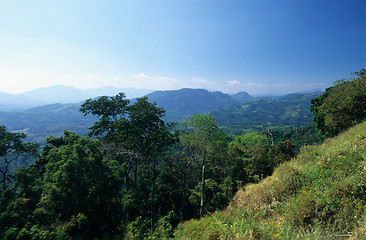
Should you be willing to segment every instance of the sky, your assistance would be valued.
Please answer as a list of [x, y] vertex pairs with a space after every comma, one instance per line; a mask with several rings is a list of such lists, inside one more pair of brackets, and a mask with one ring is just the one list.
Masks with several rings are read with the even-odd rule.
[[60, 84], [84, 89], [108, 86], [160, 90], [170, 90], [184, 88], [202, 88], [229, 93], [245, 91], [253, 95], [276, 95], [321, 89], [331, 86], [334, 81], [349, 77], [351, 73], [366, 67], [366, 0], [183, 0], [31, 0], [20, 0], [14, 1], [0, 0], [0, 91], [15, 94], [38, 88]]

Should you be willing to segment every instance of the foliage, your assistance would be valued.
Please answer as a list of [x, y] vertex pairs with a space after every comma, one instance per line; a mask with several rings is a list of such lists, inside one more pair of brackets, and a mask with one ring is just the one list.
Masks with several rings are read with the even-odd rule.
[[306, 145], [320, 144], [322, 140], [318, 137], [318, 133], [315, 127], [315, 124], [313, 124], [303, 127], [291, 128], [286, 130], [278, 131], [274, 131], [273, 136], [274, 134], [275, 142], [276, 143], [283, 141], [290, 140], [295, 146], [295, 150], [297, 153], [300, 149], [300, 148]]
[[265, 135], [253, 132], [253, 133], [244, 134], [235, 138], [229, 145], [229, 158], [232, 163], [230, 164], [232, 168], [234, 168], [231, 172], [234, 174], [231, 178], [236, 180], [239, 185], [251, 182], [256, 182], [265, 177], [271, 174], [275, 165], [275, 161], [273, 153], [271, 151], [270, 146]]
[[210, 112], [210, 115], [215, 116], [218, 126], [225, 126], [228, 132], [238, 135], [243, 133], [248, 129], [259, 131], [266, 129], [269, 123], [273, 127], [304, 126], [309, 125], [312, 121], [312, 114], [309, 109], [310, 107], [310, 100], [315, 97], [319, 96], [320, 93], [313, 93], [309, 94], [290, 94], [284, 97], [272, 98], [260, 98], [246, 103], [227, 106]]
[[320, 146], [311, 146], [303, 147], [300, 154], [293, 160], [280, 165], [274, 172], [272, 176], [266, 178], [257, 184], [250, 184], [238, 192], [226, 210], [213, 213], [200, 220], [193, 220], [180, 224], [175, 232], [175, 239], [186, 239], [187, 235], [191, 239], [328, 239], [334, 235], [352, 235], [353, 239], [362, 239], [365, 234], [365, 220], [366, 213], [364, 207], [366, 203], [365, 193], [366, 139], [366, 122], [363, 122], [335, 138], [327, 140]]
[[63, 140], [66, 144], [51, 149], [46, 158], [46, 171], [44, 175], [45, 184], [41, 201], [42, 211], [39, 212], [40, 216], [47, 218], [58, 218], [62, 221], [70, 222], [75, 222], [77, 230], [85, 234], [90, 234], [94, 235], [109, 230], [113, 230], [119, 227], [121, 216], [120, 188], [121, 180], [118, 167], [115, 162], [109, 162], [103, 159], [103, 152], [100, 150], [98, 141], [87, 138], [82, 138], [70, 132], [65, 131]]
[[12, 176], [10, 172], [10, 167], [12, 163], [22, 155], [25, 154], [35, 155], [37, 152], [38, 145], [34, 143], [25, 143], [23, 142], [26, 137], [26, 135], [22, 133], [16, 133], [8, 132], [5, 126], [0, 126], [0, 171], [2, 175], [1, 178], [1, 184], [0, 189], [4, 190], [9, 182], [11, 182]]
[[181, 140], [183, 144], [187, 149], [188, 152], [190, 152], [192, 160], [200, 161], [201, 167], [201, 179], [200, 214], [200, 218], [207, 210], [204, 202], [206, 197], [205, 191], [206, 173], [206, 167], [210, 165], [214, 165], [214, 155], [216, 155], [225, 148], [225, 141], [226, 143], [225, 135], [219, 129], [215, 122], [214, 117], [202, 114], [201, 115], [191, 116], [187, 121], [183, 122], [184, 130], [188, 132], [182, 136]]
[[359, 72], [355, 73], [355, 77], [349, 78], [351, 79], [337, 81], [334, 86], [327, 89], [326, 92], [317, 98], [311, 100], [311, 111], [313, 112], [314, 116], [313, 120], [319, 132], [319, 136], [323, 139], [327, 137], [332, 137], [352, 126], [361, 122], [365, 119], [366, 115], [365, 102], [366, 104], [366, 70], [363, 69]]
[[98, 120], [91, 128], [90, 134], [100, 138], [103, 143], [103, 147], [107, 150], [110, 159], [115, 159], [121, 165], [124, 182], [121, 186], [124, 201], [123, 206], [126, 212], [125, 219], [132, 220], [142, 216], [151, 218], [151, 223], [155, 222], [156, 214], [156, 184], [158, 172], [158, 162], [166, 149], [176, 141], [176, 134], [169, 132], [173, 125], [165, 123], [162, 119], [165, 112], [163, 109], [156, 107], [156, 104], [148, 102], [146, 97], [138, 99], [131, 105], [130, 101], [124, 99], [125, 95], [121, 93], [113, 97], [104, 97], [94, 100], [89, 99], [82, 105], [80, 110], [85, 114], [92, 114], [97, 116]]
[[[37, 239], [43, 237], [59, 239], [78, 238], [82, 239], [99, 238], [156, 239], [168, 239], [173, 237], [174, 230], [179, 222], [197, 217], [201, 218], [200, 226], [210, 217], [212, 213], [225, 207], [238, 189], [242, 188], [244, 184], [257, 182], [272, 174], [275, 166], [290, 161], [295, 155], [295, 146], [282, 135], [278, 136], [269, 132], [243, 134], [231, 140], [217, 125], [214, 117], [204, 114], [193, 116], [182, 122], [179, 134], [173, 131], [174, 124], [168, 124], [164, 122], [165, 111], [149, 101], [146, 97], [129, 102], [122, 93], [112, 97], [104, 97], [86, 100], [80, 110], [86, 115], [93, 115], [97, 121], [90, 127], [89, 137], [83, 137], [67, 130], [62, 137], [50, 136], [35, 164], [16, 172], [14, 182], [4, 190], [0, 199], [0, 235], [11, 239], [24, 237]], [[274, 199], [285, 199], [300, 183], [298, 170], [287, 168], [291, 175], [284, 180], [285, 184], [277, 184], [274, 190], [276, 194], [266, 194], [266, 188], [260, 189], [265, 196], [265, 200], [248, 201], [248, 206], [263, 207]], [[247, 232], [253, 236], [269, 236], [264, 227], [252, 219], [247, 219], [243, 226], [254, 226], [255, 230]], [[218, 238], [222, 232], [220, 224], [226, 221], [224, 217], [217, 217], [210, 227], [209, 238]], [[229, 231], [224, 230], [224, 238], [231, 236]], [[296, 101], [290, 96], [286, 101], [291, 102]], [[205, 238], [207, 232], [203, 231], [201, 237]]]
[[[34, 239], [38, 239], [37, 235], [49, 231], [53, 232], [57, 235], [62, 234], [75, 236], [79, 235], [88, 236], [98, 236], [106, 232], [118, 231], [121, 224], [121, 208], [120, 187], [121, 179], [118, 168], [114, 162], [104, 160], [99, 141], [80, 137], [73, 133], [65, 131], [63, 138], [50, 138], [49, 141], [55, 143], [45, 148], [39, 160], [28, 168], [18, 170], [15, 176], [15, 182], [4, 191], [1, 201], [1, 209], [0, 222], [6, 231], [4, 236], [8, 235], [18, 229], [18, 238], [23, 234], [30, 234]], [[40, 230], [29, 233], [31, 229], [38, 229], [38, 225]]]

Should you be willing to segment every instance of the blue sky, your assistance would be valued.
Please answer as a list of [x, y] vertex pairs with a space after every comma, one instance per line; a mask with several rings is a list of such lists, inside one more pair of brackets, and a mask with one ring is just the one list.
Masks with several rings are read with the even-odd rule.
[[92, 88], [110, 86], [125, 88], [130, 87], [161, 90], [176, 89], [184, 87], [203, 88], [231, 93], [246, 91], [254, 95], [271, 94], [282, 94], [328, 87], [336, 80], [346, 77], [351, 73], [366, 67], [366, 0], [203, 0], [115, 0], [95, 1], [91, 0], [15, 1], [0, 0], [0, 92], [21, 93], [32, 89], [60, 84], [82, 88]]

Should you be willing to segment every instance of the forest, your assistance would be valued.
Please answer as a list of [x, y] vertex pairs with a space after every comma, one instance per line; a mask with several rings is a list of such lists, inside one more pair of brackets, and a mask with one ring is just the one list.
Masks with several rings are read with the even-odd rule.
[[[66, 129], [60, 137], [50, 136], [39, 152], [39, 144], [26, 141], [26, 134], [8, 131], [5, 126], [0, 126], [0, 183], [0, 235], [2, 239], [167, 239], [176, 238], [183, 239], [194, 231], [194, 221], [203, 221], [219, 211], [231, 206], [240, 192], [248, 186], [267, 181], [272, 174], [285, 166], [303, 152], [301, 146], [324, 142], [339, 135], [351, 127], [363, 122], [366, 116], [366, 70], [362, 69], [349, 78], [337, 82], [319, 96], [315, 96], [309, 103], [315, 124], [285, 132], [276, 131], [270, 124], [259, 131], [248, 131], [239, 135], [232, 135], [217, 125], [214, 115], [202, 114], [194, 115], [178, 123], [164, 122], [165, 110], [143, 97], [133, 101], [128, 100], [123, 93], [110, 97], [105, 96], [95, 99], [88, 99], [80, 106], [80, 112], [86, 116], [95, 119], [86, 138]], [[319, 208], [314, 212], [305, 212], [302, 219], [287, 218], [293, 229], [303, 229], [310, 224], [323, 223], [328, 227], [342, 228], [337, 219], [318, 214]], [[206, 236], [197, 234], [194, 239], [272, 239], [276, 233], [270, 229], [267, 234], [260, 231], [229, 235], [216, 232]], [[33, 164], [10, 171], [15, 161], [26, 156], [36, 159]], [[364, 190], [357, 190], [359, 204], [365, 206]], [[357, 216], [363, 216], [363, 208], [359, 206]], [[300, 211], [292, 208], [290, 215]], [[356, 225], [350, 221], [351, 227]], [[295, 172], [289, 172], [297, 177]]]

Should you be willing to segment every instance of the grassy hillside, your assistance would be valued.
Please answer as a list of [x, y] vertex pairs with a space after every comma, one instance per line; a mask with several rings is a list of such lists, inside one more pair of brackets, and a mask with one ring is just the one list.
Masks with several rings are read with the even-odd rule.
[[210, 214], [200, 220], [191, 220], [180, 225], [175, 232], [176, 239], [330, 239], [332, 235], [350, 235], [349, 239], [366, 239], [366, 122], [363, 123], [332, 139], [326, 140], [322, 145], [304, 147], [295, 159], [278, 167], [271, 177], [266, 178], [257, 184], [248, 185], [238, 192], [226, 210]]

